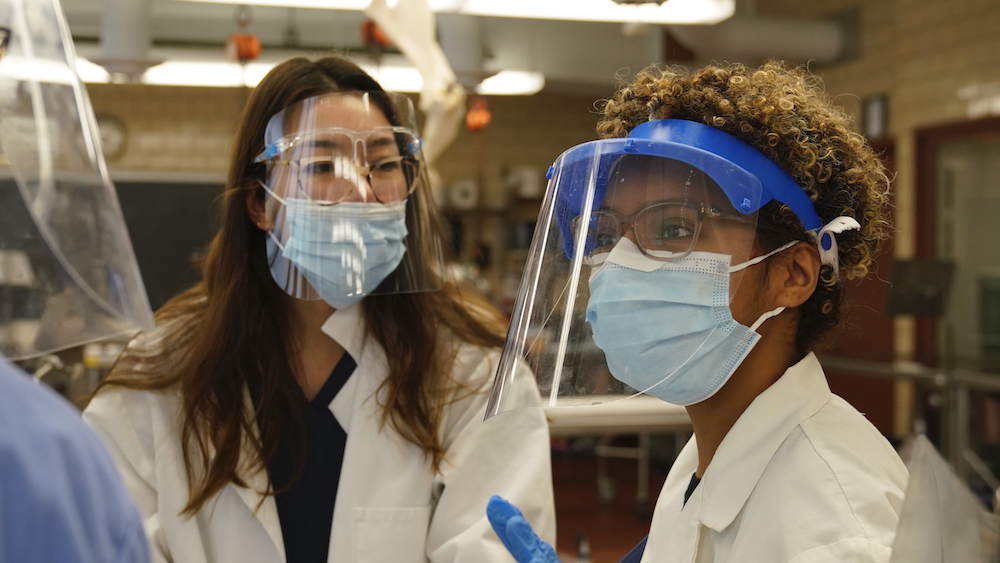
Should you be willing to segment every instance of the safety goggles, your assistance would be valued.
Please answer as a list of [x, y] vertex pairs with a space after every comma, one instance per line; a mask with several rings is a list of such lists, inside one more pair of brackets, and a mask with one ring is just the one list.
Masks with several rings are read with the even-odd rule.
[[388, 203], [403, 200], [415, 189], [421, 166], [417, 156], [420, 148], [420, 140], [412, 130], [403, 127], [388, 126], [359, 131], [342, 128], [329, 128], [281, 137], [258, 156], [257, 161], [269, 164], [270, 190], [281, 198], [307, 199], [321, 205], [329, 205], [345, 201], [373, 201]]

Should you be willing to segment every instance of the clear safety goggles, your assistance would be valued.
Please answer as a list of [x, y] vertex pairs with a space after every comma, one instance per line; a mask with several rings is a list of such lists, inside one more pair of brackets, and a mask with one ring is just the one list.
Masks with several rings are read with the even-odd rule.
[[[705, 241], [717, 240], [720, 228], [754, 224], [747, 216], [722, 210], [727, 205], [721, 191], [708, 188], [704, 183], [712, 181], [702, 173], [679, 162], [654, 156], [624, 155], [615, 161], [608, 176], [607, 185], [627, 187], [631, 190], [645, 189], [654, 191], [661, 188], [668, 194], [667, 188], [657, 184], [670, 182], [670, 176], [685, 170], [668, 170], [668, 168], [686, 168], [688, 176], [682, 189], [675, 189], [675, 197], [701, 199], [674, 199], [651, 202], [624, 216], [614, 210], [615, 195], [604, 192], [608, 205], [574, 217], [570, 222], [570, 229], [574, 232], [586, 231], [588, 237], [582, 262], [588, 267], [600, 266], [623, 237], [629, 237], [644, 255], [654, 260], [663, 261], [680, 260], [696, 250], [712, 251], [710, 242], [699, 243], [702, 231], [706, 231]], [[716, 203], [705, 202], [714, 190]], [[652, 186], [636, 187], [651, 181]], [[701, 187], [692, 187], [692, 182], [698, 183]]]
[[[433, 228], [433, 206], [412, 101], [404, 95], [384, 92], [343, 92], [323, 94], [302, 100], [270, 118], [265, 130], [264, 149], [255, 161], [267, 164], [265, 211], [272, 227], [267, 234], [267, 254], [273, 278], [286, 293], [298, 299], [315, 300], [324, 298], [316, 287], [316, 270], [323, 270], [325, 278], [343, 278], [342, 286], [353, 288], [342, 297], [440, 290], [442, 286], [443, 254]], [[377, 255], [396, 256], [400, 235], [406, 250], [394, 272], [383, 281]], [[311, 256], [309, 267], [301, 260], [302, 256]], [[372, 280], [378, 271], [378, 283]]]
[[361, 131], [335, 127], [290, 135], [277, 140], [272, 149], [273, 156], [267, 159], [264, 152], [257, 160], [269, 163], [270, 187], [278, 197], [310, 200], [323, 206], [346, 201], [376, 201], [382, 203], [401, 201], [415, 189], [421, 170], [421, 163], [419, 159], [420, 141], [414, 130], [402, 127], [384, 126]]
[[153, 328], [153, 318], [116, 194], [101, 151], [100, 137], [86, 91], [77, 76], [73, 43], [57, 0], [6, 0], [0, 3], [0, 44], [0, 199], [5, 218], [0, 222], [0, 352], [12, 359], [22, 359], [96, 341], [129, 338], [139, 330]]

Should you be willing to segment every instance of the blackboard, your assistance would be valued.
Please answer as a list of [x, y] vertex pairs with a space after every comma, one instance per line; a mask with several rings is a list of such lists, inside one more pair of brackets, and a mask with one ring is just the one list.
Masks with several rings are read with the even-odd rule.
[[115, 183], [123, 213], [152, 308], [156, 310], [173, 297], [198, 282], [201, 276], [195, 266], [196, 261], [202, 256], [215, 233], [218, 223], [217, 203], [223, 188], [221, 184], [199, 183], [117, 182]]

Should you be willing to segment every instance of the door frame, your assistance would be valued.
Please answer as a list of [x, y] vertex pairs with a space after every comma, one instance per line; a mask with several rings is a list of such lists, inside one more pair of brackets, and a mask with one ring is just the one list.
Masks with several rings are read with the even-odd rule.
[[[916, 250], [916, 258], [936, 259], [937, 250], [936, 193], [936, 154], [941, 145], [953, 141], [1000, 134], [1000, 116], [934, 126], [916, 130], [916, 180], [915, 189], [916, 203], [915, 216], [917, 229], [915, 234]], [[916, 360], [928, 366], [940, 366], [941, 358], [937, 337], [937, 321], [931, 318], [916, 318]]]

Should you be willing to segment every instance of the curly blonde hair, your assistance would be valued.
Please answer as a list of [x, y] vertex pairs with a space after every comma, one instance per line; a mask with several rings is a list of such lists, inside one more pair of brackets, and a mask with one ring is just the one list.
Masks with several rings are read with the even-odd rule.
[[[782, 167], [807, 192], [824, 224], [841, 215], [856, 218], [862, 228], [838, 234], [839, 272], [825, 264], [820, 271], [820, 282], [812, 297], [801, 306], [796, 348], [803, 355], [816, 339], [839, 322], [843, 295], [843, 280], [865, 277], [873, 264], [880, 243], [890, 237], [890, 181], [883, 164], [862, 136], [852, 131], [851, 120], [824, 92], [819, 80], [804, 69], [777, 62], [769, 62], [756, 69], [739, 64], [711, 65], [692, 70], [681, 67], [647, 68], [605, 103], [597, 129], [602, 138], [624, 137], [636, 126], [652, 119], [671, 118], [700, 122], [726, 132], [750, 144]], [[758, 217], [757, 243], [762, 251], [770, 251], [791, 240], [811, 241], [798, 217], [785, 205], [773, 200], [761, 208]]]

